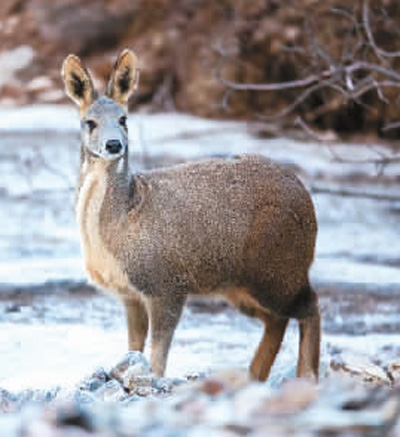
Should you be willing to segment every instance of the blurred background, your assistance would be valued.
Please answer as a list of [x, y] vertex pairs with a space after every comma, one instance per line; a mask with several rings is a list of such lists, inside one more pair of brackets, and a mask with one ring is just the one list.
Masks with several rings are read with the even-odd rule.
[[[345, 1], [289, 0], [283, 2], [271, 0], [57, 0], [2, 0], [0, 7], [0, 320], [0, 385], [10, 390], [73, 384], [92, 366], [112, 361], [127, 348], [123, 309], [112, 298], [95, 292], [87, 283], [80, 258], [79, 236], [72, 212], [79, 157], [79, 112], [66, 97], [60, 75], [61, 62], [70, 52], [80, 56], [93, 75], [98, 89], [102, 90], [119, 51], [128, 46], [140, 57], [140, 86], [130, 103], [131, 164], [135, 172], [200, 158], [248, 152], [261, 153], [294, 170], [312, 192], [319, 223], [317, 250], [311, 278], [320, 295], [324, 328], [322, 375], [347, 373], [363, 380], [369, 376], [389, 386], [395, 377], [388, 372], [400, 353], [400, 237], [400, 160], [399, 156], [400, 116], [400, 3], [396, 0]], [[184, 315], [171, 351], [168, 372], [173, 375], [209, 371], [228, 366], [246, 368], [260, 336], [262, 326], [233, 312], [221, 301], [191, 302]], [[297, 332], [292, 325], [271, 379], [275, 384], [295, 372]]]
[[[400, 5], [394, 0], [347, 1], [287, 0], [284, 5], [275, 0], [227, 0], [216, 2], [209, 0], [103, 0], [62, 0], [55, 2], [40, 0], [3, 0], [0, 9], [0, 64], [2, 73], [0, 81], [0, 105], [66, 102], [59, 72], [62, 61], [69, 52], [82, 57], [93, 73], [99, 85], [104, 85], [116, 53], [124, 47], [131, 47], [140, 57], [142, 74], [139, 90], [131, 103], [132, 107], [144, 105], [152, 110], [176, 110], [213, 118], [255, 119], [257, 115], [275, 115], [292, 104], [305, 88], [315, 85], [316, 80], [307, 85], [264, 92], [244, 91], [227, 95], [227, 86], [220, 78], [243, 84], [279, 83], [301, 79], [320, 74], [320, 85], [298, 104], [291, 115], [300, 115], [315, 127], [342, 134], [371, 132], [380, 137], [399, 137], [399, 129], [382, 130], [383, 126], [398, 120], [399, 38]], [[342, 69], [361, 62], [375, 66], [371, 68]], [[335, 77], [325, 75], [336, 70]]]

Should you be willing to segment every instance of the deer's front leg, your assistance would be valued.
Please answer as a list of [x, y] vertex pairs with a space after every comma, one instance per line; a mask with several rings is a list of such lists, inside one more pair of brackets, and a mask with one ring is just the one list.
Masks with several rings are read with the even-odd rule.
[[133, 296], [124, 300], [128, 330], [128, 350], [135, 350], [143, 352], [144, 346], [148, 331], [148, 319], [147, 310], [140, 296]]
[[184, 295], [174, 295], [172, 296], [151, 297], [147, 303], [151, 326], [151, 337], [152, 341], [151, 348], [151, 364], [153, 373], [161, 378], [164, 374], [168, 354], [174, 332], [180, 318], [185, 299]]

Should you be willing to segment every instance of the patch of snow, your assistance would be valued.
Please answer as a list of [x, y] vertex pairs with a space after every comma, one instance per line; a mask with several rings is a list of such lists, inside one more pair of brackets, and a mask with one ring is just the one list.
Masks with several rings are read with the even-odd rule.
[[400, 287], [400, 268], [368, 263], [359, 263], [347, 258], [342, 259], [328, 258], [330, 259], [317, 258], [314, 263], [311, 269], [311, 281], [334, 284], [342, 283], [351, 284], [368, 284], [369, 286], [378, 285], [388, 285], [386, 286], [397, 285]]
[[94, 370], [99, 364], [106, 365], [111, 365], [115, 363], [116, 357], [121, 356], [126, 346], [126, 340], [122, 331], [104, 331], [97, 327], [59, 324], [51, 326], [19, 325], [4, 323], [0, 333], [0, 364], [0, 386], [8, 390], [17, 391], [28, 388], [54, 388], [60, 386], [64, 388], [72, 388], [87, 374]]
[[74, 281], [81, 281], [85, 279], [86, 275], [83, 268], [82, 260], [79, 258], [57, 258], [43, 259], [35, 257], [36, 258], [22, 258], [14, 260], [2, 261], [0, 264], [0, 289], [2, 285], [28, 286], [32, 286], [49, 282], [69, 280]]
[[64, 131], [79, 130], [79, 114], [78, 109], [71, 105], [35, 105], [31, 106], [27, 106], [11, 108], [0, 108], [0, 130], [23, 131], [53, 130], [58, 131]]

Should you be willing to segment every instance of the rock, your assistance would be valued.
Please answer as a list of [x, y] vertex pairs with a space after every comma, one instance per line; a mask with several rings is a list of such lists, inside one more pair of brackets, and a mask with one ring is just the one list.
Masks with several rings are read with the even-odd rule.
[[152, 386], [154, 390], [155, 390], [157, 394], [171, 394], [176, 387], [179, 387], [184, 386], [187, 384], [187, 380], [179, 378], [168, 378], [164, 377], [162, 378], [153, 378], [152, 381]]
[[189, 381], [196, 381], [202, 379], [204, 379], [207, 375], [206, 373], [202, 372], [190, 372], [184, 377]]
[[90, 433], [94, 431], [93, 417], [88, 409], [82, 408], [80, 404], [75, 403], [73, 404], [67, 404], [59, 406], [57, 410], [56, 418], [55, 422], [56, 426], [60, 428], [65, 427], [73, 427], [81, 429], [86, 431]]
[[121, 400], [121, 405], [125, 407], [129, 407], [134, 403], [139, 402], [137, 401], [143, 400], [143, 397], [135, 394], [130, 394], [127, 398], [122, 401]]
[[391, 381], [388, 375], [383, 368], [373, 363], [370, 358], [363, 355], [357, 355], [345, 352], [339, 355], [334, 356], [330, 364], [330, 368], [328, 371], [328, 376], [345, 376], [355, 378], [367, 383], [391, 385]]
[[[147, 388], [151, 393], [151, 391], [153, 384], [153, 379], [152, 375], [137, 375], [137, 364], [127, 369], [123, 377], [122, 386], [129, 392], [135, 392], [135, 390], [142, 389], [142, 393], [146, 392], [143, 389]], [[144, 369], [140, 369], [141, 372]]]
[[261, 414], [261, 410], [265, 406], [267, 402], [272, 402], [272, 397], [275, 392], [270, 387], [265, 384], [255, 382], [251, 382], [235, 393], [233, 399], [233, 403], [235, 407], [235, 421], [241, 424], [247, 423], [251, 417], [257, 414]]
[[141, 352], [135, 351], [130, 351], [119, 361], [117, 365], [112, 368], [110, 372], [110, 377], [114, 378], [123, 383], [126, 377], [129, 384], [129, 380], [135, 377], [144, 376], [151, 376], [151, 367], [147, 360]]
[[200, 387], [199, 387], [202, 392], [210, 396], [215, 396], [223, 392], [226, 388], [226, 386], [222, 380], [217, 378], [210, 377], [201, 383]]
[[269, 399], [263, 402], [260, 406], [259, 414], [291, 414], [298, 413], [306, 409], [311, 404], [317, 400], [318, 396], [318, 385], [313, 381], [305, 379], [293, 378], [294, 379], [287, 380], [283, 383], [281, 389], [277, 392]]
[[83, 380], [80, 384], [80, 389], [82, 390], [86, 390], [91, 392], [96, 390], [98, 389], [111, 379], [107, 372], [103, 369], [105, 368], [99, 367], [101, 368], [96, 369], [94, 373], [89, 377]]
[[395, 386], [399, 386], [400, 384], [400, 361], [398, 362], [394, 362], [389, 364], [387, 370], [390, 377], [392, 381]]
[[128, 398], [128, 395], [124, 389], [121, 385], [117, 380], [113, 379], [114, 380], [109, 381], [98, 389], [93, 394], [96, 400], [113, 403], [122, 401]]
[[16, 405], [18, 401], [18, 397], [15, 395], [4, 389], [0, 389], [0, 412], [5, 413], [9, 412], [14, 410]]
[[96, 396], [92, 393], [80, 390], [77, 390], [73, 395], [72, 397], [75, 402], [80, 405], [89, 405], [93, 404], [94, 401], [97, 400]]

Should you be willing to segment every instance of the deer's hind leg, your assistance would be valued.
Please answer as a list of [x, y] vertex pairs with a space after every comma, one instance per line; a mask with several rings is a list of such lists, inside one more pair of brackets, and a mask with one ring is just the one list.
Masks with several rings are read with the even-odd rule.
[[249, 369], [251, 378], [261, 381], [265, 381], [268, 377], [273, 364], [279, 351], [284, 335], [289, 319], [285, 317], [278, 317], [269, 313], [256, 301], [246, 293], [228, 294], [228, 300], [242, 313], [251, 317], [259, 318], [264, 324], [264, 333], [254, 356]]
[[300, 333], [299, 350], [297, 369], [297, 376], [309, 378], [318, 379], [319, 369], [320, 345], [320, 315], [318, 303], [318, 296], [309, 283], [306, 283], [298, 292], [285, 310], [287, 315], [298, 320]]
[[306, 377], [318, 379], [319, 371], [320, 343], [320, 315], [318, 306], [316, 305], [311, 315], [303, 319], [299, 319], [300, 338], [298, 363], [297, 368], [297, 377]]
[[254, 379], [261, 381], [265, 381], [268, 377], [272, 366], [275, 360], [280, 348], [289, 319], [285, 318], [279, 318], [275, 316], [264, 313], [259, 317], [265, 324], [263, 336], [258, 347], [250, 366], [250, 376]]

